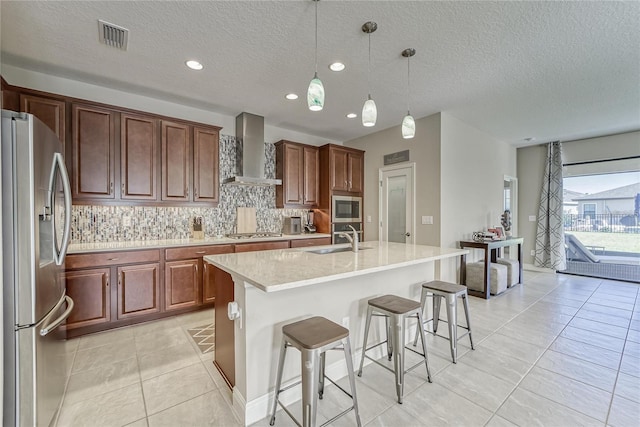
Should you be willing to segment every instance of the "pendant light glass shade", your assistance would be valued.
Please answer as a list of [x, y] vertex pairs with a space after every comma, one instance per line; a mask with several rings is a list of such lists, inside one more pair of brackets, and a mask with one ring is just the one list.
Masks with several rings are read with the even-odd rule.
[[323, 109], [325, 97], [324, 87], [320, 79], [318, 78], [316, 73], [310, 83], [308, 88], [307, 97], [308, 106], [311, 111], [320, 111]]
[[409, 111], [406, 116], [403, 118], [402, 125], [402, 135], [404, 139], [410, 139], [414, 137], [415, 135], [415, 123], [414, 118], [410, 115]]
[[377, 108], [374, 100], [373, 100], [369, 94], [369, 98], [365, 101], [362, 112], [362, 122], [363, 126], [368, 127], [376, 126], [375, 125], [377, 118]]
[[325, 98], [325, 93], [323, 85], [317, 74], [317, 65], [318, 61], [317, 57], [318, 45], [318, 0], [313, 0], [315, 3], [315, 71], [313, 79], [310, 82], [307, 93], [308, 108], [312, 111], [320, 111], [323, 109]]

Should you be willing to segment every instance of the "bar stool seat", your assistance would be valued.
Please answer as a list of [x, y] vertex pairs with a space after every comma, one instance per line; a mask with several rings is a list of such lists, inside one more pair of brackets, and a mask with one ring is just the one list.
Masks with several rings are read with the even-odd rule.
[[[416, 317], [419, 325], [423, 325], [421, 304], [416, 301], [393, 295], [386, 295], [368, 300], [368, 307], [364, 335], [364, 340], [361, 360], [357, 376], [361, 376], [365, 357], [370, 360], [395, 374], [397, 401], [403, 403], [404, 374], [421, 365], [422, 361], [406, 370], [404, 368], [404, 352], [405, 348], [423, 356], [429, 383], [431, 381], [425, 337], [423, 328], [419, 327], [416, 329], [421, 330], [423, 352], [420, 353], [405, 345], [404, 341], [405, 333], [405, 319]], [[372, 316], [380, 316], [385, 317], [386, 340], [367, 348], [368, 335]], [[366, 351], [387, 343], [388, 358], [394, 360], [394, 369], [392, 370], [377, 360], [367, 355]]]
[[[283, 336], [277, 371], [274, 400], [272, 406], [270, 425], [274, 426], [277, 407], [278, 403], [286, 413], [293, 419], [296, 424], [300, 425], [293, 415], [279, 400], [280, 393], [301, 383], [302, 385], [303, 427], [316, 427], [317, 404], [318, 398], [322, 399], [324, 391], [324, 379], [327, 379], [353, 400], [353, 406], [343, 411], [322, 425], [331, 423], [354, 409], [357, 425], [361, 426], [356, 393], [354, 372], [349, 337], [349, 330], [323, 317], [317, 316], [282, 326]], [[347, 366], [351, 392], [349, 393], [325, 375], [325, 352], [332, 349], [343, 350]], [[281, 390], [281, 385], [286, 352], [288, 346], [296, 347], [301, 352], [301, 380]]]
[[[433, 332], [426, 330], [422, 327], [423, 332], [429, 333], [442, 338], [448, 339], [450, 343], [450, 349], [453, 363], [457, 363], [457, 341], [469, 334], [470, 344], [473, 351], [474, 347], [469, 312], [467, 286], [435, 280], [422, 285], [421, 302], [422, 312], [426, 304], [426, 298], [430, 293], [433, 297], [433, 317], [424, 321], [423, 325], [432, 322], [433, 324]], [[457, 320], [457, 298], [462, 297], [467, 326], [458, 325]], [[447, 323], [449, 335], [448, 337], [437, 334], [438, 325], [440, 321]], [[440, 312], [441, 298], [446, 301], [447, 320], [445, 321], [440, 319]], [[457, 326], [467, 330], [468, 331], [459, 337], [457, 333]], [[416, 335], [414, 339], [414, 347], [417, 343], [418, 335], [419, 331], [416, 331]]]

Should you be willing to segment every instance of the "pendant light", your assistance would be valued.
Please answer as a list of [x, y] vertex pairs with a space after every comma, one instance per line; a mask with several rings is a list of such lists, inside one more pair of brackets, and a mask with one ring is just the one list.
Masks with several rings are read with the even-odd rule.
[[416, 51], [412, 48], [407, 48], [402, 52], [402, 56], [407, 58], [408, 67], [407, 88], [407, 115], [403, 119], [401, 127], [403, 139], [409, 139], [414, 138], [415, 134], [415, 123], [414, 119], [411, 115], [409, 108], [410, 88], [410, 58], [415, 55]]
[[311, 0], [315, 2], [315, 71], [313, 79], [311, 80], [308, 88], [307, 97], [308, 106], [311, 111], [322, 111], [324, 104], [325, 94], [323, 85], [317, 74], [317, 65], [318, 61], [317, 57], [318, 45], [318, 21], [317, 17], [318, 3], [319, 0]]
[[374, 127], [377, 119], [377, 110], [375, 102], [371, 97], [370, 90], [370, 76], [371, 54], [371, 42], [370, 38], [371, 34], [377, 30], [377, 23], [369, 21], [362, 25], [362, 31], [368, 34], [369, 38], [368, 71], [368, 98], [363, 105], [362, 116], [362, 124], [366, 127]]

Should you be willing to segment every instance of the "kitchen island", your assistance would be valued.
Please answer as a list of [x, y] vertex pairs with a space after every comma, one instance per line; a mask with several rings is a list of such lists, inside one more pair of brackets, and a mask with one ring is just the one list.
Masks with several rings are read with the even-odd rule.
[[[422, 282], [435, 279], [435, 261], [450, 259], [454, 262], [468, 250], [383, 242], [363, 242], [358, 253], [350, 252], [346, 244], [325, 247], [290, 249], [205, 256], [204, 261], [230, 274], [233, 281], [234, 300], [237, 304], [239, 316], [234, 322], [234, 365], [233, 408], [246, 426], [268, 416], [269, 401], [273, 398], [273, 389], [282, 325], [316, 315], [322, 316], [349, 328], [352, 348], [356, 362], [360, 354], [368, 298], [384, 294], [394, 294], [418, 300]], [[327, 372], [333, 379], [347, 375], [344, 359], [338, 354], [327, 354]], [[285, 384], [300, 374], [300, 360], [292, 351], [286, 362], [283, 378]], [[317, 253], [326, 248], [345, 247], [343, 252]], [[296, 401], [296, 392], [289, 392], [289, 400]], [[217, 306], [216, 310], [225, 310], [224, 306]], [[374, 334], [379, 331], [372, 326]]]

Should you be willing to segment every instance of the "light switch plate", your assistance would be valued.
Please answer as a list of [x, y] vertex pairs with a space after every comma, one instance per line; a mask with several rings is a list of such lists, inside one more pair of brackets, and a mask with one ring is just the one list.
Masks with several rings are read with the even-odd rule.
[[536, 216], [534, 215], [529, 215], [528, 219], [530, 223], [531, 222], [535, 222], [536, 220]]
[[366, 220], [367, 223], [371, 223], [372, 221], [372, 217], [369, 215], [367, 215]]
[[421, 219], [421, 224], [424, 225], [432, 225], [433, 223], [433, 216], [422, 216]]
[[531, 256], [535, 256], [535, 250], [531, 250], [530, 253]]

